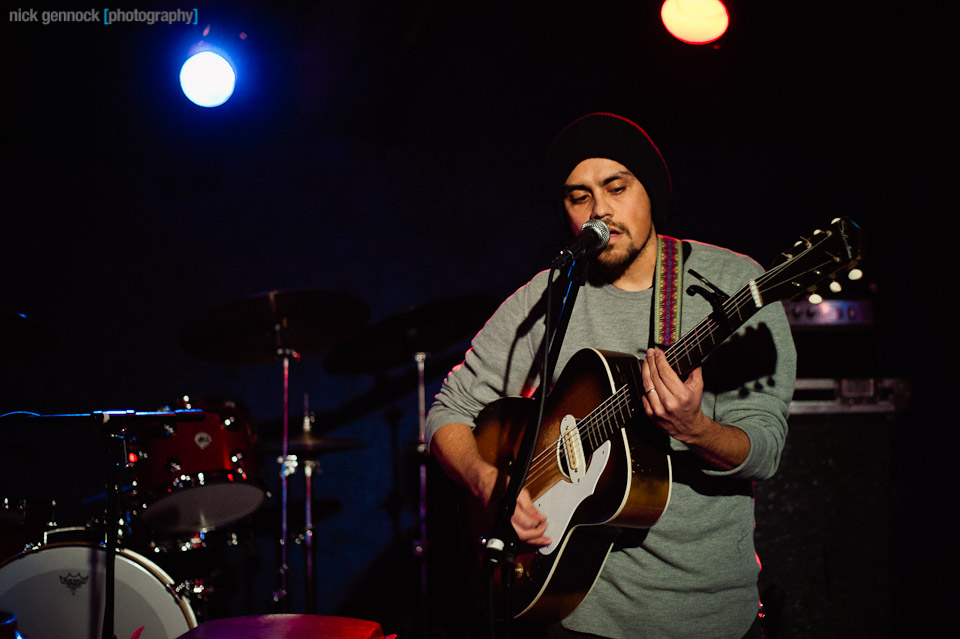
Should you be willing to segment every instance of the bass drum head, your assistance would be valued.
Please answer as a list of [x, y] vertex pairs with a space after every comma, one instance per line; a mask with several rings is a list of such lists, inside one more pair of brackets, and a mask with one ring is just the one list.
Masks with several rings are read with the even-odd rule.
[[[100, 639], [104, 606], [106, 551], [98, 545], [79, 543], [53, 544], [22, 553], [0, 565], [0, 609], [17, 614], [19, 631], [31, 639]], [[119, 638], [130, 638], [139, 628], [143, 628], [140, 639], [173, 639], [196, 627], [197, 621], [188, 601], [177, 596], [172, 590], [172, 580], [165, 572], [146, 558], [126, 550], [121, 550], [116, 554], [114, 635]]]

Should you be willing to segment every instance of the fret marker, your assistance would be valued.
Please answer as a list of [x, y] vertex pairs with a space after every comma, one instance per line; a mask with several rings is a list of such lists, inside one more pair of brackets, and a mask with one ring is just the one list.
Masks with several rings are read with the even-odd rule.
[[748, 284], [754, 303], [758, 309], [763, 307], [763, 300], [755, 280], [751, 280]]

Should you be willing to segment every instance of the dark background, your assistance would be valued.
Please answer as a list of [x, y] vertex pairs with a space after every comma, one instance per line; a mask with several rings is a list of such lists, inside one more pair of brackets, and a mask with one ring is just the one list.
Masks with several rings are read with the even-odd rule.
[[[957, 594], [944, 575], [955, 574], [956, 432], [951, 423], [954, 339], [944, 321], [956, 269], [949, 257], [956, 215], [945, 207], [951, 145], [946, 91], [953, 55], [938, 17], [906, 8], [840, 8], [831, 4], [730, 1], [731, 29], [714, 45], [696, 47], [674, 40], [659, 23], [659, 3], [614, 1], [583, 3], [421, 2], [243, 2], [198, 7], [198, 25], [6, 24], [3, 228], [0, 238], [1, 309], [27, 315], [51, 330], [57, 345], [0, 362], [0, 412], [71, 413], [118, 409], [154, 410], [185, 394], [231, 398], [247, 405], [263, 438], [276, 437], [282, 414], [282, 368], [279, 362], [239, 366], [201, 360], [180, 347], [179, 332], [209, 310], [271, 290], [345, 291], [369, 305], [371, 323], [430, 302], [465, 295], [502, 299], [546, 265], [566, 239], [544, 202], [541, 177], [543, 150], [560, 127], [586, 111], [614, 111], [639, 121], [659, 145], [673, 173], [674, 197], [665, 233], [731, 247], [767, 264], [796, 239], [840, 214], [855, 218], [867, 235], [866, 283], [848, 294], [870, 300], [877, 318], [869, 330], [871, 375], [907, 379], [913, 389], [909, 409], [894, 418], [881, 467], [882, 530], [863, 541], [883, 546], [877, 560], [890, 563], [889, 598], [848, 613], [861, 616], [883, 604], [898, 635], [925, 624]], [[290, 367], [290, 404], [295, 426], [306, 394], [320, 430], [331, 436], [361, 438], [365, 446], [321, 457], [314, 493], [327, 506], [317, 527], [318, 612], [374, 618], [395, 632], [416, 615], [417, 566], [408, 549], [415, 536], [417, 407], [415, 387], [409, 384], [391, 401], [371, 399], [347, 419], [337, 409], [377, 387], [373, 375], [332, 375], [323, 368], [324, 353], [310, 353]], [[42, 504], [55, 497], [60, 524], [71, 525], [96, 515], [105, 474], [100, 436], [90, 427], [6, 420], [1, 424], [2, 496]], [[214, 607], [220, 615], [268, 613], [274, 582], [277, 468], [265, 450], [260, 461], [275, 493], [251, 527], [257, 561], [235, 549], [231, 579]], [[177, 86], [178, 67], [209, 24], [208, 41], [230, 51], [240, 74], [236, 93], [223, 107], [207, 110], [188, 103]], [[427, 360], [427, 398], [477, 327], [466, 321], [455, 344]], [[863, 481], [863, 468], [832, 467], [821, 481], [845, 488]], [[850, 353], [801, 351], [801, 362], [834, 362], [841, 377]], [[393, 380], [414, 373], [413, 362], [387, 371]], [[291, 606], [304, 606], [295, 566]], [[398, 521], [386, 505], [398, 496], [403, 507]], [[431, 597], [447, 614], [446, 590]], [[293, 477], [295, 499], [304, 478]]]

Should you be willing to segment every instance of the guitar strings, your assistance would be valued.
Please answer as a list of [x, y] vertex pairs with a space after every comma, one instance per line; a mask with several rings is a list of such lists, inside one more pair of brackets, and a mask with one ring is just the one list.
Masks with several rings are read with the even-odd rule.
[[[576, 426], [580, 439], [589, 438], [591, 444], [595, 443], [591, 437], [599, 431], [606, 436], [610, 434], [604, 428], [604, 417], [612, 413], [612, 407], [621, 408], [625, 406], [631, 418], [635, 411], [629, 401], [629, 395], [625, 392], [627, 386], [623, 386], [608, 397], [578, 422]], [[550, 469], [553, 456], [553, 446], [547, 446], [532, 461], [528, 476], [527, 482], [537, 479]], [[562, 433], [552, 444], [557, 447], [566, 435]]]
[[[539, 478], [542, 473], [549, 469], [552, 458], [552, 446], [548, 446], [536, 456], [531, 464], [530, 470], [528, 476], [528, 481]], [[620, 391], [608, 397], [577, 423], [576, 429], [580, 431], [585, 427], [589, 429], [598, 414], [606, 410], [608, 404], [617, 401], [617, 395], [621, 392]], [[557, 446], [566, 435], [562, 432], [559, 437], [552, 443]]]

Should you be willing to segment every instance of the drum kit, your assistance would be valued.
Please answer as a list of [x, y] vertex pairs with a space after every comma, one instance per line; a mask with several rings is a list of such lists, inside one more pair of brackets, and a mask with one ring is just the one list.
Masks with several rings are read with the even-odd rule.
[[[420, 469], [419, 536], [413, 550], [421, 560], [421, 593], [426, 593], [425, 363], [429, 357], [472, 335], [495, 308], [491, 299], [475, 296], [456, 297], [415, 308], [367, 327], [370, 312], [365, 303], [342, 293], [288, 290], [265, 293], [218, 308], [196, 319], [181, 332], [181, 348], [198, 359], [231, 365], [276, 364], [282, 377], [282, 437], [271, 442], [260, 442], [252, 414], [243, 404], [232, 400], [184, 396], [156, 411], [99, 411], [87, 414], [45, 415], [12, 412], [0, 417], [0, 431], [35, 421], [94, 424], [108, 449], [103, 518], [74, 527], [63, 527], [50, 512], [6, 498], [0, 509], [0, 611], [16, 613], [25, 637], [139, 637], [143, 639], [179, 637], [205, 619], [196, 604], [211, 595], [202, 577], [177, 581], [160, 565], [166, 558], [236, 542], [239, 528], [272, 497], [258, 460], [262, 451], [277, 455], [280, 516], [278, 586], [273, 595], [274, 612], [288, 612], [289, 481], [302, 469], [305, 493], [303, 545], [306, 613], [315, 612], [312, 479], [320, 455], [363, 447], [363, 440], [328, 436], [326, 432], [376, 408], [376, 401], [394, 400], [412, 391], [409, 374], [386, 376], [386, 372], [406, 366], [412, 367], [418, 399]], [[324, 369], [334, 376], [376, 375], [380, 381], [375, 390], [343, 405], [342, 410], [303, 419], [303, 432], [291, 434], [289, 402], [291, 364], [306, 355], [325, 354]], [[52, 333], [31, 319], [18, 314], [0, 313], [0, 358], [23, 357], [41, 347], [56, 348]], [[398, 451], [396, 422], [391, 428], [393, 451]], [[16, 445], [3, 447], [2, 455], [17, 455]], [[445, 359], [440, 375], [450, 369]]]

